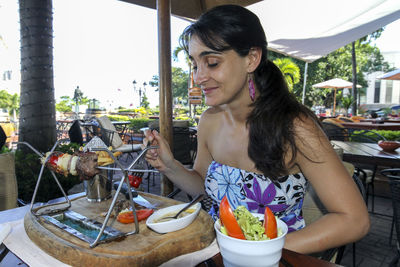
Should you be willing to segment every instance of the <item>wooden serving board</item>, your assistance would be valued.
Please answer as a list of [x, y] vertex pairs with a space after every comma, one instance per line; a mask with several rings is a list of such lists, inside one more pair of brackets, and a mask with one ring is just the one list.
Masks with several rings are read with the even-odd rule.
[[[147, 228], [145, 221], [139, 222], [140, 228], [139, 233], [125, 237], [121, 240], [100, 244], [94, 248], [90, 248], [89, 244], [47, 222], [41, 217], [36, 217], [29, 212], [26, 215], [24, 219], [25, 230], [32, 241], [42, 249], [52, 256], [65, 263], [76, 266], [157, 266], [177, 256], [196, 251], [205, 248], [214, 240], [215, 236], [212, 218], [202, 209], [196, 219], [187, 227], [178, 231], [172, 232], [165, 234], [159, 234]], [[87, 201], [86, 197], [82, 197], [72, 201], [72, 206], [70, 210], [77, 212], [87, 217], [102, 222], [106, 219], [100, 214], [103, 212], [107, 212], [111, 203], [112, 199], [97, 203], [92, 203]], [[183, 203], [172, 199], [146, 193], [139, 193], [145, 198], [160, 208]], [[112, 227], [124, 232], [129, 232], [134, 230], [134, 224], [122, 224], [115, 220]]]

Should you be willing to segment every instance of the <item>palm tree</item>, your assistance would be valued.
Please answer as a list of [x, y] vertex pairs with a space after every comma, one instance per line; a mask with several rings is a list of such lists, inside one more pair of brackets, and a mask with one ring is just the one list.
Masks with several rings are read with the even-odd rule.
[[12, 95], [11, 95], [9, 103], [8, 111], [9, 109], [9, 114], [12, 115], [14, 123], [15, 122], [17, 122], [17, 114], [19, 113], [20, 99], [19, 95], [16, 93]]
[[276, 58], [273, 62], [281, 71], [288, 85], [290, 91], [292, 91], [293, 87], [293, 85], [298, 83], [300, 80], [300, 70], [296, 63], [295, 63], [289, 58]]
[[16, 116], [19, 110], [19, 106], [20, 100], [19, 95], [15, 93], [14, 95], [9, 94], [6, 90], [1, 90], [0, 93], [0, 108], [4, 108], [8, 110], [9, 114], [13, 116], [13, 121], [16, 122], [17, 118]]
[[[352, 105], [355, 102], [353, 96], [349, 95], [351, 96], [344, 97], [343, 96], [341, 100], [340, 101], [340, 106], [344, 108], [345, 110], [345, 115], [348, 116], [348, 110]], [[354, 113], [353, 116], [355, 115]]]
[[175, 48], [173, 52], [173, 59], [174, 61], [178, 61], [178, 56], [182, 51], [185, 52], [185, 60], [189, 67], [189, 75], [190, 79], [188, 81], [188, 88], [194, 87], [193, 86], [192, 81], [191, 77], [192, 77], [191, 73], [192, 71], [192, 67], [191, 62], [189, 58], [189, 56], [184, 50], [182, 47], [179, 46]]
[[40, 151], [48, 151], [56, 141], [56, 125], [53, 72], [53, 49], [52, 0], [19, 0], [20, 29], [21, 49], [21, 99], [19, 125], [19, 141], [26, 141]]

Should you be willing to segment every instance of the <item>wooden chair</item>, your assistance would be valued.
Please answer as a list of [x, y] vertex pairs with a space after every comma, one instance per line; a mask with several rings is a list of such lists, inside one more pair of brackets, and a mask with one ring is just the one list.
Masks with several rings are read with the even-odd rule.
[[114, 152], [117, 151], [124, 152], [122, 153], [127, 153], [136, 152], [141, 150], [141, 144], [124, 144], [124, 143], [118, 132], [110, 120], [107, 116], [103, 116], [96, 119], [99, 124], [100, 128], [101, 138], [106, 145], [108, 146], [112, 146]]
[[367, 118], [360, 116], [352, 116], [351, 119], [355, 122], [361, 122], [359, 121], [364, 120]]
[[346, 117], [341, 117], [338, 119], [344, 122], [348, 122], [353, 123], [355, 122], [351, 119]]
[[[174, 120], [173, 123], [173, 154], [176, 160], [177, 160], [187, 167], [191, 168], [194, 162], [193, 154], [197, 150], [197, 146], [193, 144], [198, 140], [193, 138], [193, 134], [189, 128], [189, 122], [187, 121]], [[153, 130], [154, 129], [159, 131], [159, 121], [157, 120], [149, 123], [149, 128]]]
[[0, 154], [0, 185], [1, 183], [0, 190], [0, 211], [8, 209], [16, 208], [18, 204], [18, 192], [17, 181], [15, 173], [15, 164], [14, 153], [8, 152], [10, 153], [6, 153]]

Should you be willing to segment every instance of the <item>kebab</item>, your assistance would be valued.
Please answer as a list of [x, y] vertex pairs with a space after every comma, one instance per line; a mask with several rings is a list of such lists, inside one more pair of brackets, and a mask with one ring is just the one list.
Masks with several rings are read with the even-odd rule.
[[[114, 161], [105, 151], [89, 152], [85, 152], [81, 151], [71, 155], [71, 154], [56, 151], [54, 152], [47, 152], [45, 157], [41, 159], [42, 163], [46, 160], [47, 156], [49, 158], [45, 165], [54, 172], [67, 176], [70, 174], [74, 176], [80, 175], [81, 180], [86, 180], [90, 179], [101, 171], [96, 167], [100, 166], [104, 166], [113, 163]], [[122, 153], [120, 152], [115, 152], [113, 155], [116, 157]]]

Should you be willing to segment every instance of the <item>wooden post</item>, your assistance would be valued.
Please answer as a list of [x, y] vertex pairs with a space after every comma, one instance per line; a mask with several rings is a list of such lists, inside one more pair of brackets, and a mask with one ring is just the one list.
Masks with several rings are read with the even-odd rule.
[[[159, 95], [160, 99], [159, 108], [160, 116], [159, 114], [160, 133], [168, 142], [172, 151], [173, 147], [173, 139], [172, 116], [172, 85], [171, 79], [172, 74], [171, 67], [171, 34], [170, 23], [171, 5], [170, 0], [157, 0], [158, 31], [158, 42], [159, 64]], [[162, 175], [161, 178], [161, 195], [165, 196], [173, 191], [173, 184], [168, 178]]]

